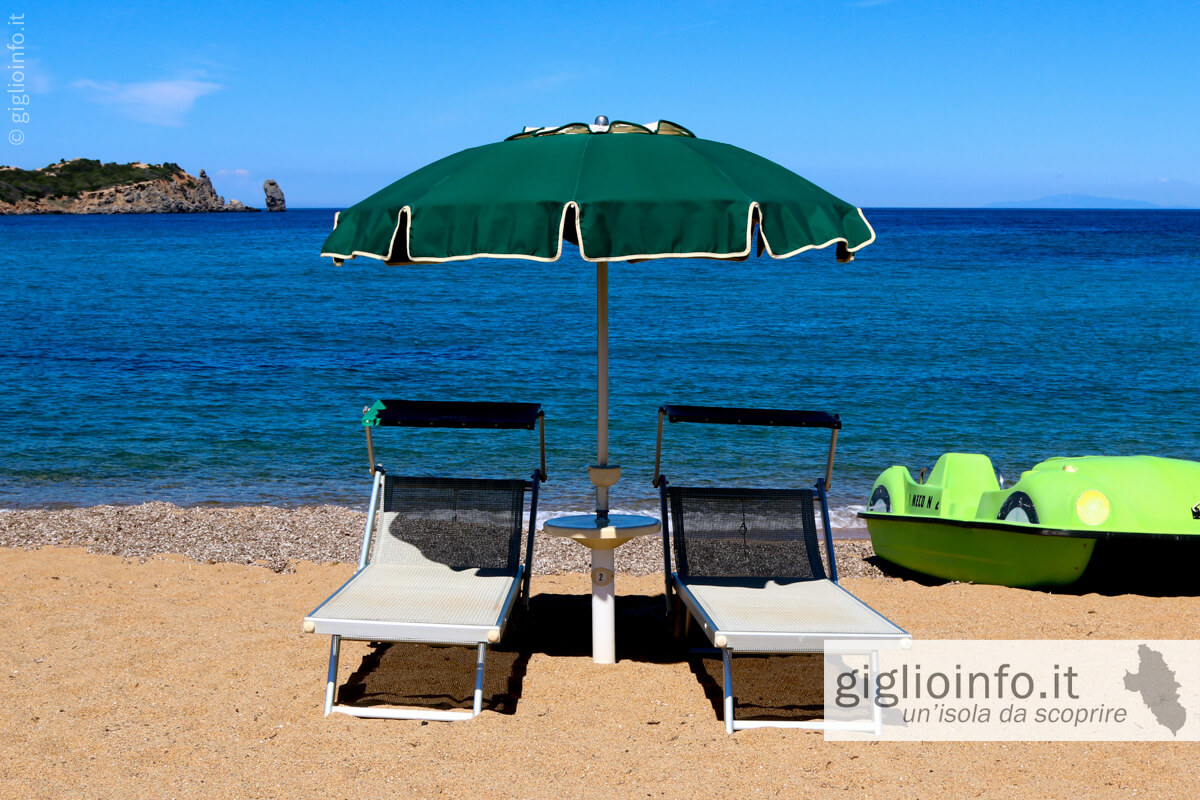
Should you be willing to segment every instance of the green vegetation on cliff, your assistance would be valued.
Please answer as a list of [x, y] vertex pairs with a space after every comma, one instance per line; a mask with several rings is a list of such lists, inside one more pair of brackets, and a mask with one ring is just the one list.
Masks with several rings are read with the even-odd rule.
[[0, 168], [0, 201], [12, 204], [22, 201], [54, 197], [74, 198], [82, 193], [110, 187], [161, 179], [170, 179], [187, 174], [176, 164], [169, 162], [157, 165], [102, 163], [98, 160], [81, 158], [70, 161], [62, 161], [37, 170], [25, 170], [17, 168]]

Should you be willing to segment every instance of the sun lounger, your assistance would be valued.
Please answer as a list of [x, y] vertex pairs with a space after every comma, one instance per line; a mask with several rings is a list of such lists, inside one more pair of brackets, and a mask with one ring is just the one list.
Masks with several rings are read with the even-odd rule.
[[[377, 426], [532, 429], [544, 418], [538, 404], [465, 402], [453, 403], [383, 400], [363, 411], [374, 481], [358, 569], [354, 576], [303, 620], [305, 632], [332, 635], [324, 713], [339, 712], [361, 717], [444, 720], [470, 718], [480, 714], [486, 647], [500, 641], [520, 596], [527, 605], [539, 484], [545, 480], [544, 432], [541, 439], [542, 460], [529, 481], [391, 476], [375, 463], [371, 429]], [[366, 707], [333, 704], [342, 639], [378, 642], [416, 642], [477, 647], [476, 676], [472, 711]], [[530, 493], [530, 514], [522, 564], [523, 515], [526, 491]]]
[[[870, 654], [873, 674], [878, 650], [908, 646], [911, 640], [907, 633], [839, 585], [826, 497], [841, 420], [836, 416], [819, 412], [670, 405], [660, 408], [654, 484], [659, 488], [662, 506], [665, 574], [668, 609], [686, 613], [696, 620], [723, 658], [724, 719], [727, 732], [754, 727], [846, 728], [878, 732], [880, 721], [877, 705], [870, 722], [814, 721], [744, 721], [735, 719], [732, 659], [733, 655], [830, 652]], [[807, 489], [763, 489], [672, 486], [660, 472], [663, 420], [678, 422], [827, 428], [831, 436], [826, 476]], [[819, 535], [816, 514], [820, 511], [823, 535]]]

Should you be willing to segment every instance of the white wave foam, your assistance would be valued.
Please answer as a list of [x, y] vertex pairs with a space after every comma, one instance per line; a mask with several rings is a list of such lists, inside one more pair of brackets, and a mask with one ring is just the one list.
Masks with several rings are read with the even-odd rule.
[[865, 528], [865, 522], [857, 517], [858, 513], [866, 510], [866, 506], [861, 504], [853, 504], [845, 506], [830, 508], [830, 519], [831, 525], [835, 530], [841, 528]]

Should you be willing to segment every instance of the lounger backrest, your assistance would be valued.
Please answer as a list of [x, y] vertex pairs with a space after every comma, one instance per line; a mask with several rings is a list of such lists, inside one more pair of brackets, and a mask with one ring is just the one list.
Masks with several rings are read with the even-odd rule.
[[829, 576], [822, 556], [815, 516], [817, 499], [812, 489], [752, 489], [667, 486], [667, 493], [670, 509], [671, 536], [674, 542], [675, 572], [681, 577], [703, 577], [820, 579]]
[[526, 482], [519, 480], [501, 480], [403, 477], [387, 475], [384, 480], [383, 497], [369, 563], [416, 565], [438, 564], [457, 569], [481, 568], [516, 572], [520, 562]]

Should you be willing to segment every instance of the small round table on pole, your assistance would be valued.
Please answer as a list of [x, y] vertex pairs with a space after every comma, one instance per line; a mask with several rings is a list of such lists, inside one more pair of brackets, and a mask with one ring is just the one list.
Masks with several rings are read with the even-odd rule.
[[592, 622], [593, 662], [600, 664], [615, 664], [614, 552], [617, 547], [634, 538], [660, 533], [661, 523], [653, 517], [621, 514], [613, 514], [603, 518], [590, 514], [566, 516], [547, 520], [544, 526], [545, 534], [572, 539], [591, 550]]

